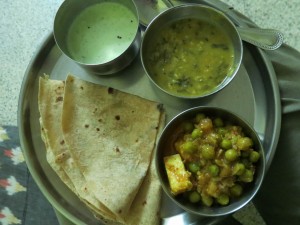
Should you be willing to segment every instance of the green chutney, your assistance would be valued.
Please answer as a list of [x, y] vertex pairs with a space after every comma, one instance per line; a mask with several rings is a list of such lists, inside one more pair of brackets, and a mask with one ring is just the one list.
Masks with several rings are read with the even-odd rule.
[[127, 7], [114, 2], [103, 2], [88, 7], [81, 12], [73, 21], [67, 35], [67, 47], [70, 54], [73, 59], [79, 62], [89, 64], [100, 64], [108, 62], [121, 55], [130, 45], [134, 40], [138, 27], [138, 23], [136, 15]]

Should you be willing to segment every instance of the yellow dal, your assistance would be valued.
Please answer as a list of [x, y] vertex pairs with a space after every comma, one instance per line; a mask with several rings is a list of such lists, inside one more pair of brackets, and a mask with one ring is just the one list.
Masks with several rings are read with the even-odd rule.
[[229, 73], [232, 69], [234, 55], [233, 50], [233, 46], [227, 34], [220, 28], [207, 22], [196, 19], [182, 19], [164, 27], [160, 33], [154, 41], [153, 47], [148, 54], [148, 59], [149, 63], [148, 67], [154, 80], [160, 87], [173, 94], [183, 96], [199, 96], [208, 93], [219, 85]]

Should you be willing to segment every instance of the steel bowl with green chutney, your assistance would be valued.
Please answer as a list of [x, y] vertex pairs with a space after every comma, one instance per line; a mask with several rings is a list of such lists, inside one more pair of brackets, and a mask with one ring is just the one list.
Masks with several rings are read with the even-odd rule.
[[139, 26], [139, 20], [136, 6], [132, 0], [116, 0], [112, 1], [100, 0], [91, 0], [87, 1], [83, 0], [65, 0], [60, 7], [55, 17], [54, 26], [54, 36], [56, 43], [61, 51], [69, 58], [76, 63], [86, 69], [100, 75], [113, 74], [123, 69], [130, 64], [139, 52], [141, 39], [141, 32]]

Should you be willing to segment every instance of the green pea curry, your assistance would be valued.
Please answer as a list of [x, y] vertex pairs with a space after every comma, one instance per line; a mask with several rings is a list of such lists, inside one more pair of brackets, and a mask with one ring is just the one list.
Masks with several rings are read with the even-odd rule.
[[232, 199], [239, 198], [243, 193], [248, 184], [253, 182], [257, 165], [261, 155], [255, 148], [253, 140], [244, 134], [242, 127], [230, 123], [219, 117], [209, 117], [203, 114], [198, 114], [189, 121], [184, 121], [174, 133], [175, 138], [171, 144], [175, 151], [164, 157], [164, 162], [171, 191], [175, 195], [181, 195], [188, 201], [193, 203], [207, 206], [218, 205], [228, 205]]

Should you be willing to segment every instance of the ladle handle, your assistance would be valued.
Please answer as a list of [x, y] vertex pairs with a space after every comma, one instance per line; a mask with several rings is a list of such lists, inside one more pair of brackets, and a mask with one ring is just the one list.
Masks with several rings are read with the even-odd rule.
[[282, 45], [283, 41], [283, 34], [279, 31], [273, 29], [269, 29], [251, 28], [237, 27], [237, 29], [240, 35], [242, 40], [252, 44], [263, 49], [268, 50], [274, 50], [278, 48]]

